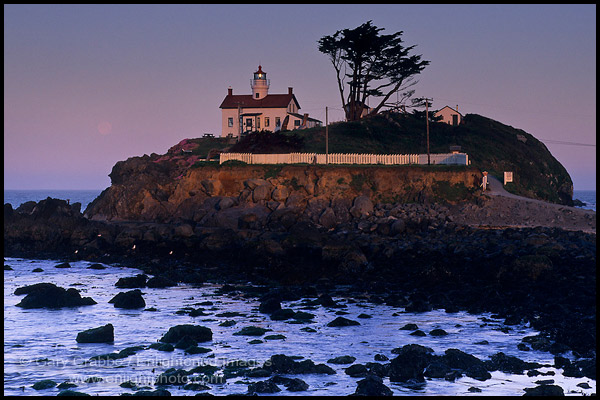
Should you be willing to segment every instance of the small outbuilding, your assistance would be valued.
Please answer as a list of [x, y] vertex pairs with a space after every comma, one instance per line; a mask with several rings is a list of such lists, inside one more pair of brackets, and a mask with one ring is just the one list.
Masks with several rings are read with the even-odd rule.
[[456, 109], [446, 106], [439, 110], [435, 113], [435, 117], [442, 117], [438, 122], [446, 123], [453, 126], [457, 126], [461, 123], [463, 118], [462, 114], [458, 112], [458, 106], [457, 104]]

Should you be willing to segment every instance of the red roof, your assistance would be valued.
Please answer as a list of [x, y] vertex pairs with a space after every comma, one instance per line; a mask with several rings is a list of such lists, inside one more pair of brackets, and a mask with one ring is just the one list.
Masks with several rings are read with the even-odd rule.
[[287, 108], [292, 99], [296, 104], [297, 108], [301, 108], [294, 94], [270, 94], [261, 99], [255, 99], [250, 95], [227, 95], [223, 101], [219, 108], [237, 108], [238, 105], [244, 108]]

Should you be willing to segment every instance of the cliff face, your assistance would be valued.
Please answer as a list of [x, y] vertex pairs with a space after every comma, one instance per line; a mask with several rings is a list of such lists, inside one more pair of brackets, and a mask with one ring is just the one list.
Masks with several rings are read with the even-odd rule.
[[291, 208], [297, 213], [302, 213], [308, 208], [320, 208], [321, 213], [327, 208], [342, 204], [349, 211], [355, 198], [363, 195], [375, 203], [402, 203], [443, 201], [454, 202], [471, 198], [480, 181], [481, 175], [477, 168], [441, 166], [431, 169], [403, 166], [377, 166], [249, 165], [219, 165], [199, 163], [190, 168], [184, 158], [162, 160], [146, 156], [131, 158], [115, 165], [110, 175], [112, 183], [85, 211], [85, 216], [93, 220], [173, 222], [186, 220], [200, 222], [209, 211], [261, 207], [266, 213]]

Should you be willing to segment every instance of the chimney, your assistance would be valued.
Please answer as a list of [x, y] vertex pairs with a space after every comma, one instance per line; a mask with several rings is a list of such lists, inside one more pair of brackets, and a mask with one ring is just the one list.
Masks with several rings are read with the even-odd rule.
[[308, 113], [304, 113], [302, 123], [301, 125], [305, 126], [307, 124], [308, 118]]
[[228, 95], [231, 96], [233, 92], [233, 90], [230, 86], [228, 89]]
[[459, 110], [458, 105], [456, 105], [456, 110], [458, 113]]
[[293, 94], [293, 89], [292, 87], [288, 87], [288, 94], [291, 95]]

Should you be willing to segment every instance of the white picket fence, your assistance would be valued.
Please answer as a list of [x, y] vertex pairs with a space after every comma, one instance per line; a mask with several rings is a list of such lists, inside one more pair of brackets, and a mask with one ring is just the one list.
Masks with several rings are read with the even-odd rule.
[[[344, 154], [336, 153], [332, 154], [302, 153], [272, 154], [232, 153], [220, 153], [220, 164], [232, 160], [242, 161], [248, 164], [298, 164], [302, 163], [309, 164], [315, 163], [320, 164], [371, 164], [387, 165], [428, 164], [428, 154]], [[431, 164], [451, 164], [468, 165], [468, 155], [464, 153], [450, 153], [446, 154], [430, 154], [430, 160]]]

